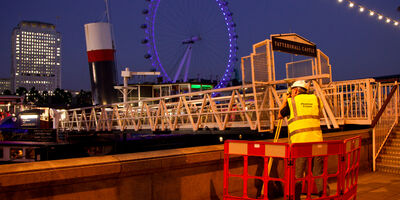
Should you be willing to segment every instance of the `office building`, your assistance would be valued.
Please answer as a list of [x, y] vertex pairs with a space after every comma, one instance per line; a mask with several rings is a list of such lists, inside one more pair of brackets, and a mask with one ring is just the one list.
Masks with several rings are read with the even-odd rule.
[[18, 87], [23, 87], [29, 90], [34, 86], [39, 92], [47, 91], [51, 93], [57, 88], [61, 88], [61, 34], [55, 30], [55, 25], [47, 23], [32, 21], [22, 21], [13, 29], [12, 36], [12, 55], [11, 78], [11, 88], [14, 93]]
[[10, 90], [11, 92], [11, 83], [9, 78], [0, 78], [0, 94], [1, 94], [6, 90]]

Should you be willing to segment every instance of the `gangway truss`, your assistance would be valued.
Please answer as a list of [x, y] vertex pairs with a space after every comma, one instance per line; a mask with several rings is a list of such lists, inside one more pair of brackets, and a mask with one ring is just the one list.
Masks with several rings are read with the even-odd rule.
[[[341, 125], [349, 124], [370, 125], [374, 117], [382, 105], [383, 100], [387, 95], [383, 88], [396, 85], [399, 83], [384, 83], [378, 82], [373, 79], [364, 79], [341, 81], [332, 81], [331, 68], [328, 56], [316, 48], [315, 44], [300, 36], [291, 33], [287, 34], [271, 35], [271, 38], [253, 45], [253, 52], [248, 56], [241, 57], [242, 85], [224, 88], [130, 101], [112, 104], [64, 110], [60, 110], [60, 117], [57, 127], [60, 131], [110, 131], [114, 130], [123, 131], [128, 130], [173, 131], [184, 130], [195, 131], [211, 129], [222, 131], [235, 128], [246, 128], [260, 132], [272, 132], [277, 121], [278, 110], [284, 95], [287, 91], [282, 85], [288, 86], [296, 80], [306, 80], [310, 85], [309, 92], [317, 95], [323, 103], [323, 109], [321, 113], [321, 124], [331, 128], [337, 128]], [[274, 55], [274, 51], [296, 54], [301, 54], [310, 58], [303, 61], [290, 62], [286, 64], [286, 79], [276, 80]], [[287, 126], [287, 121], [283, 121], [283, 126]]]

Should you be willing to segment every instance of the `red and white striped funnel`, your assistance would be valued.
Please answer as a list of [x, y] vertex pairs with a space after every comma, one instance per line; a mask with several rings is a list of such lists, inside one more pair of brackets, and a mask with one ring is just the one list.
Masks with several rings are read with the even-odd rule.
[[101, 105], [110, 104], [116, 101], [116, 92], [113, 87], [116, 83], [115, 73], [116, 73], [114, 60], [115, 54], [115, 50], [113, 46], [112, 38], [111, 33], [111, 28], [109, 23], [100, 22], [98, 23], [90, 23], [84, 25], [85, 29], [87, 52], [88, 59], [91, 79], [92, 97], [94, 105]]

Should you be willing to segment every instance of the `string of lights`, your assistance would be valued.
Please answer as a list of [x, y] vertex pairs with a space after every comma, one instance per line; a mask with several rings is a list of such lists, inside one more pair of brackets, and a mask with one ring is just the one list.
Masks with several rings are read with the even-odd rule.
[[357, 8], [360, 13], [364, 13], [362, 12], [369, 13], [367, 14], [371, 17], [376, 17], [379, 21], [383, 21], [387, 23], [387, 24], [391, 24], [395, 26], [397, 26], [399, 25], [399, 21], [386, 16], [373, 10], [349, 0], [336, 0], [340, 3], [347, 3], [348, 7], [353, 8]]

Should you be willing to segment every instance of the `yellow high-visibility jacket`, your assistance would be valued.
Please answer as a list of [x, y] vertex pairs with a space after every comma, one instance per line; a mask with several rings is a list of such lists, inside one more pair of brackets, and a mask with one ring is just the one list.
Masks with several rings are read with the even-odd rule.
[[315, 95], [311, 94], [300, 94], [288, 99], [288, 105], [290, 109], [290, 115], [288, 121], [288, 130], [290, 137], [291, 143], [318, 142], [323, 141], [322, 133], [320, 125], [320, 116], [319, 118], [320, 109], [322, 109], [320, 101]]

